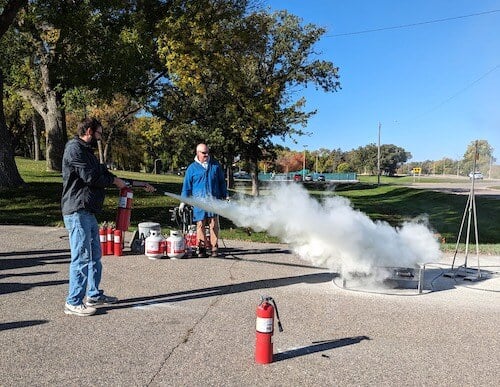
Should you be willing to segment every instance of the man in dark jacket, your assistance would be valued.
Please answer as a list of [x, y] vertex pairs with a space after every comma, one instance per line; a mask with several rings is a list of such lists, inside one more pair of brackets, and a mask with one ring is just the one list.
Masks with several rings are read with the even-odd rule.
[[[102, 126], [99, 121], [93, 118], [85, 118], [78, 126], [78, 135], [67, 143], [64, 151], [62, 167], [63, 187], [61, 204], [64, 223], [69, 233], [71, 260], [69, 271], [69, 293], [67, 297], [64, 312], [79, 316], [90, 316], [96, 312], [95, 305], [114, 303], [118, 298], [105, 295], [99, 288], [102, 273], [101, 252], [99, 236], [99, 228], [95, 214], [101, 213], [105, 195], [105, 187], [114, 185], [120, 189], [126, 187], [126, 182], [109, 172], [105, 166], [99, 162], [94, 153], [98, 141], [102, 136]], [[151, 192], [155, 188], [145, 183], [144, 188]], [[84, 304], [84, 296], [88, 297]]]
[[[188, 167], [184, 178], [181, 196], [186, 197], [221, 199], [228, 199], [228, 194], [223, 170], [220, 164], [215, 160], [209, 156], [209, 150], [207, 144], [198, 144], [196, 148], [196, 155], [193, 162]], [[198, 255], [205, 258], [207, 255], [206, 249], [208, 245], [205, 229], [208, 224], [210, 231], [211, 256], [216, 257], [218, 254], [218, 242], [219, 222], [216, 214], [204, 210], [195, 206], [193, 209], [193, 221], [196, 221], [197, 227]]]

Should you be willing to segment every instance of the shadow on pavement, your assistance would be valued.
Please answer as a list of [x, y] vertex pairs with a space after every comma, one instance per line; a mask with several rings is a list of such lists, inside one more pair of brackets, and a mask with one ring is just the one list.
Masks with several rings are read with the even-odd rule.
[[56, 250], [40, 250], [22, 251], [4, 252], [0, 252], [0, 257], [4, 257], [23, 256], [37, 255], [50, 254], [69, 254], [71, 250], [67, 249], [58, 249]]
[[369, 336], [358, 336], [354, 337], [350, 337], [336, 340], [325, 341], [319, 342], [313, 342], [313, 345], [308, 346], [294, 349], [274, 354], [273, 358], [273, 362], [285, 360], [292, 358], [306, 355], [310, 354], [324, 351], [349, 345], [357, 344], [364, 340], [370, 340]]
[[62, 249], [60, 250], [44, 250], [25, 252], [8, 252], [0, 253], [0, 270], [6, 270], [38, 266], [42, 266], [50, 264], [70, 263], [70, 253], [69, 249]]
[[253, 258], [249, 259], [245, 258], [241, 258], [237, 255], [244, 255], [239, 253], [236, 255], [235, 253], [229, 252], [225, 249], [222, 253], [219, 258], [227, 260], [234, 260], [261, 264], [263, 263], [273, 265], [285, 266], [305, 268], [318, 269], [327, 269], [327, 268], [309, 265], [297, 264], [273, 261], [256, 259]]
[[15, 282], [9, 283], [0, 283], [0, 295], [24, 291], [37, 287], [44, 286], [52, 286], [66, 284], [68, 283], [68, 280], [56, 280], [54, 281], [48, 281], [29, 283], [19, 283]]
[[11, 329], [14, 329], [26, 327], [43, 324], [48, 322], [48, 320], [28, 320], [26, 321], [20, 321], [4, 323], [0, 323], [0, 331]]
[[227, 255], [252, 255], [275, 254], [291, 254], [291, 251], [287, 249], [274, 248], [260, 249], [240, 249], [228, 247], [224, 247], [221, 251], [222, 251]]
[[273, 288], [291, 285], [301, 283], [319, 283], [332, 281], [335, 275], [331, 273], [316, 273], [291, 277], [286, 277], [246, 282], [238, 284], [223, 285], [219, 286], [184, 291], [145, 297], [139, 297], [120, 300], [115, 304], [99, 308], [98, 313], [110, 310], [137, 307], [141, 307], [150, 305], [183, 301], [223, 295], [244, 292], [259, 289]]

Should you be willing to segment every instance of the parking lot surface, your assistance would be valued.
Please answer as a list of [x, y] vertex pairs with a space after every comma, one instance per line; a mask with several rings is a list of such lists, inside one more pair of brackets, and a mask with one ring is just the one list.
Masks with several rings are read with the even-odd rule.
[[[450, 257], [443, 257], [443, 262], [427, 267], [422, 294], [413, 289], [368, 290], [343, 285], [336, 274], [327, 268], [314, 267], [288, 250], [286, 245], [225, 241], [225, 257], [151, 260], [143, 255], [105, 256], [102, 286], [106, 293], [119, 297], [118, 304], [99, 307], [98, 313], [90, 317], [67, 316], [63, 312], [67, 288], [69, 249], [66, 231], [61, 228], [18, 226], [0, 226], [0, 386], [78, 386], [82, 385], [145, 386], [396, 386], [454, 385], [498, 386], [500, 363], [500, 257], [486, 256], [480, 258], [483, 278], [478, 282], [441, 276], [450, 266]], [[265, 366], [254, 362], [255, 336], [255, 311], [262, 294], [276, 299], [284, 332], [274, 334], [274, 362]]]

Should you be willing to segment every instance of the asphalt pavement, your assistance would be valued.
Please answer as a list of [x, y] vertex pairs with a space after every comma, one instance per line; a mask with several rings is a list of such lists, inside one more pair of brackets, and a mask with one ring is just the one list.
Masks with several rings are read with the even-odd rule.
[[[145, 255], [132, 255], [127, 249], [123, 257], [105, 256], [102, 286], [108, 294], [119, 297], [118, 304], [99, 307], [98, 313], [90, 317], [67, 316], [63, 312], [67, 289], [69, 254], [67, 235], [64, 228], [17, 226], [0, 226], [0, 386], [7, 386], [308, 386], [498, 386], [500, 363], [500, 256], [480, 256], [481, 276], [479, 282], [442, 276], [450, 269], [451, 257], [444, 256], [441, 263], [426, 266], [422, 290], [393, 288], [367, 288], [362, 284], [346, 283], [328, 268], [315, 267], [289, 251], [286, 245], [224, 241], [224, 257], [150, 260]], [[255, 336], [255, 311], [262, 295], [272, 296], [276, 301], [284, 331], [274, 333], [274, 362], [265, 366], [254, 362]], [[468, 258], [468, 268], [477, 267], [476, 256]], [[455, 264], [464, 264], [460, 255]]]

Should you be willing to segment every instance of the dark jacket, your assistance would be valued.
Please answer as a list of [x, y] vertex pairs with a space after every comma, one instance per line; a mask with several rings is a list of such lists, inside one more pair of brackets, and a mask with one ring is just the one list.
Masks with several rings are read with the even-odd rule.
[[63, 215], [68, 215], [82, 209], [84, 209], [92, 213], [98, 213], [102, 211], [105, 193], [104, 188], [112, 185], [115, 176], [107, 170], [105, 166], [100, 164], [97, 158], [94, 154], [94, 149], [88, 144], [76, 136], [66, 144], [62, 164], [63, 189], [61, 203], [62, 211]]
[[[204, 168], [199, 162], [195, 161], [187, 168], [183, 183], [181, 197], [193, 197], [198, 199], [203, 198], [222, 199], [226, 199], [228, 195], [223, 169], [219, 163], [210, 157], [208, 163], [207, 169]], [[193, 207], [193, 220], [196, 221], [202, 220], [208, 217], [214, 217], [214, 214], [197, 207]]]

